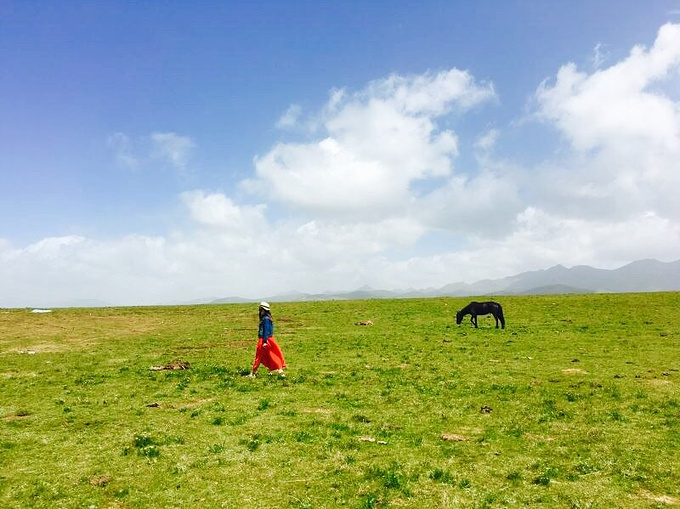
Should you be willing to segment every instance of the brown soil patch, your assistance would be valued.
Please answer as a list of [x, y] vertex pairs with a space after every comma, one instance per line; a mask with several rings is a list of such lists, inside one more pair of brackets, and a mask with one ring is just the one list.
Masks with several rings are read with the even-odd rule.
[[642, 382], [649, 387], [656, 390], [666, 391], [671, 390], [675, 390], [675, 385], [673, 381], [666, 379], [647, 379]]
[[582, 369], [578, 368], [570, 368], [568, 369], [563, 369], [562, 372], [567, 375], [575, 375], [588, 374], [588, 372]]
[[33, 378], [38, 376], [38, 373], [31, 371], [22, 372], [16, 371], [6, 372], [0, 373], [0, 378], [8, 379], [21, 378]]
[[457, 434], [446, 433], [441, 435], [441, 439], [445, 441], [460, 442], [468, 441], [471, 439], [468, 437], [463, 435]]
[[149, 369], [153, 371], [168, 370], [185, 370], [190, 368], [190, 363], [187, 361], [178, 360], [174, 360], [164, 365], [158, 366], [151, 366]]
[[378, 440], [373, 437], [367, 436], [362, 436], [357, 439], [361, 442], [376, 443], [380, 445], [386, 445], [387, 443], [386, 441], [382, 440]]
[[680, 499], [667, 495], [657, 495], [652, 493], [648, 491], [642, 491], [640, 494], [640, 498], [641, 498], [656, 502], [669, 505], [680, 505]]
[[319, 408], [308, 408], [306, 409], [302, 409], [301, 412], [305, 413], [318, 414], [325, 415], [329, 415], [332, 413], [331, 410], [327, 409]]
[[97, 475], [99, 476], [95, 476], [91, 477], [89, 481], [90, 485], [100, 487], [104, 487], [110, 483], [112, 479], [112, 477], [107, 475]]
[[551, 436], [541, 435], [529, 433], [525, 433], [523, 436], [525, 439], [533, 443], [547, 443], [555, 441], [555, 438]]
[[2, 418], [3, 421], [6, 422], [14, 421], [24, 419], [29, 417], [29, 414], [12, 414]]
[[181, 406], [182, 408], [193, 409], [201, 406], [206, 403], [209, 403], [215, 400], [215, 398], [205, 398], [207, 399], [202, 399], [194, 401], [188, 402]]

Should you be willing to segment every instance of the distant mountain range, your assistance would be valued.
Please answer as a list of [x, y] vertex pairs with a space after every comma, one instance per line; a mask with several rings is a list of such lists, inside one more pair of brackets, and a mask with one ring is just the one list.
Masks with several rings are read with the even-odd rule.
[[[613, 270], [598, 269], [588, 266], [576, 266], [569, 269], [561, 265], [544, 270], [526, 272], [497, 280], [483, 280], [470, 284], [462, 282], [450, 284], [437, 289], [433, 288], [420, 290], [388, 291], [364, 287], [351, 292], [310, 294], [296, 292], [268, 297], [267, 300], [274, 302], [287, 302], [337, 300], [386, 299], [456, 296], [527, 295], [585, 293], [607, 293], [680, 291], [680, 260], [666, 263], [655, 260], [640, 260]], [[215, 299], [212, 303], [245, 303], [254, 301], [237, 297]]]

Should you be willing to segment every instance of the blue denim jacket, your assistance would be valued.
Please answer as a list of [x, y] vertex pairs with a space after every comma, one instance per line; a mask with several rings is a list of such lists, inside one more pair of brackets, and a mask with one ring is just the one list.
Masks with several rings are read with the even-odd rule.
[[272, 319], [268, 316], [264, 316], [262, 320], [261, 320], [259, 324], [258, 337], [261, 337], [263, 340], [263, 344], [267, 344], [268, 339], [273, 336], [274, 330], [274, 325]]

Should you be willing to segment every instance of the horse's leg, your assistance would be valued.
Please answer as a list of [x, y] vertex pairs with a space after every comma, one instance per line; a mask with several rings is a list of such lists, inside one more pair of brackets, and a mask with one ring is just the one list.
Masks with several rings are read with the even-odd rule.
[[495, 312], [493, 315], [495, 319], [496, 325], [496, 329], [500, 328], [499, 327], [499, 321], [498, 316]]
[[477, 316], [473, 314], [471, 320], [475, 328], [478, 328]]

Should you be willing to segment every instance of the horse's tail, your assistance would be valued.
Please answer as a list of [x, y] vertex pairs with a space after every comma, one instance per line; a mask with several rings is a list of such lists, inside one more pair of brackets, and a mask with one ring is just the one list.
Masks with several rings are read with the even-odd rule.
[[498, 317], [500, 322], [503, 329], [505, 328], [505, 320], [502, 307], [499, 303], [498, 305]]

